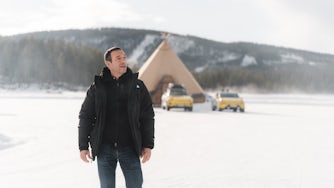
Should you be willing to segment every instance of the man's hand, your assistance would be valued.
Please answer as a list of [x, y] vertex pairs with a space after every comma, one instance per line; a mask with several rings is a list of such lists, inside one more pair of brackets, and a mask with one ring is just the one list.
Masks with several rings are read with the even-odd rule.
[[91, 155], [89, 150], [83, 150], [81, 151], [80, 152], [80, 156], [81, 158], [84, 162], [89, 163], [92, 159]]
[[144, 148], [142, 151], [141, 155], [142, 159], [142, 163], [144, 163], [148, 161], [150, 159], [151, 155], [151, 149], [149, 148]]

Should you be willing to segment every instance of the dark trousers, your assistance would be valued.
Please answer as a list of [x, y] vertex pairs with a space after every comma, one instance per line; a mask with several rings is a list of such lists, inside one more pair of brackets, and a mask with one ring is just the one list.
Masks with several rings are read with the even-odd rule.
[[102, 145], [99, 155], [97, 156], [98, 170], [101, 188], [115, 188], [115, 174], [117, 162], [119, 162], [124, 176], [127, 188], [142, 188], [143, 181], [143, 177], [142, 173], [140, 160], [138, 156], [134, 150], [130, 147], [116, 149], [111, 146], [107, 145]]

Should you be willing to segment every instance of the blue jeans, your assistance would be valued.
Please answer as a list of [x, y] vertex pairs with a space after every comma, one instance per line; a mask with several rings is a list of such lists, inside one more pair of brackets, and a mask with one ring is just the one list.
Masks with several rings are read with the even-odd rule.
[[118, 160], [119, 161], [125, 180], [127, 188], [142, 188], [143, 181], [143, 177], [142, 173], [140, 160], [139, 157], [134, 150], [130, 147], [116, 149], [111, 146], [107, 145], [102, 145], [99, 155], [97, 156], [98, 170], [101, 188], [115, 188], [115, 173]]

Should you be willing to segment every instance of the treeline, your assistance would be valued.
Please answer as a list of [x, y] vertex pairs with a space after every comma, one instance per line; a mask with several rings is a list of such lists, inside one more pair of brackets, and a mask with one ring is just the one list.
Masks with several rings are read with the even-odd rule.
[[[203, 39], [197, 37], [173, 35], [173, 40], [169, 41], [182, 61], [193, 74], [197, 80], [204, 89], [241, 88], [251, 87], [266, 92], [287, 92], [291, 91], [314, 92], [334, 92], [334, 55], [324, 54], [251, 43], [224, 43]], [[88, 30], [71, 30], [48, 32], [40, 32], [18, 35], [11, 37], [0, 37], [0, 84], [46, 84], [55, 85], [61, 87], [67, 85], [75, 87], [80, 86], [88, 86], [93, 80], [93, 76], [99, 73], [104, 65], [103, 60], [104, 50], [113, 45], [121, 46], [129, 56], [136, 53], [137, 63], [134, 69], [138, 70], [159, 44], [161, 40], [159, 31], [106, 28]], [[291, 62], [282, 62], [282, 54], [295, 56], [303, 59], [305, 63]], [[257, 65], [241, 66], [245, 55], [254, 57]], [[195, 72], [200, 67], [205, 67], [202, 72]]]
[[1, 79], [4, 84], [23, 83], [51, 84], [64, 83], [72, 85], [87, 85], [93, 81], [92, 75], [97, 74], [103, 66], [103, 55], [101, 51], [97, 49], [71, 43], [60, 40], [51, 40], [53, 39], [43, 40], [37, 39], [30, 37], [17, 40], [10, 38], [2, 38], [0, 41], [0, 71]]
[[282, 93], [295, 91], [297, 92], [320, 93], [334, 93], [334, 69], [329, 67], [321, 69], [311, 67], [307, 68], [300, 66], [302, 67], [277, 71], [274, 69], [246, 69], [234, 67], [228, 67], [223, 69], [217, 70], [206, 71], [198, 73], [193, 73], [194, 77], [198, 80], [199, 84], [206, 89], [220, 89], [237, 88], [241, 90], [245, 87], [246, 90], [253, 89], [257, 91], [272, 93], [275, 92]]

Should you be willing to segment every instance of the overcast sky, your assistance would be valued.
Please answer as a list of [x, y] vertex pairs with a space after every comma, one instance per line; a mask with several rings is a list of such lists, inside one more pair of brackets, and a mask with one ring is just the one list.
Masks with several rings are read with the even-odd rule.
[[141, 29], [150, 29], [175, 33], [185, 35], [191, 35], [223, 42], [237, 42], [242, 41], [273, 45], [334, 54], [334, 10], [334, 0], [200, 0], [140, 0], [40, 0], [0, 0], [0, 36], [29, 32], [50, 30], [95, 28], [104, 27], [121, 27]]

